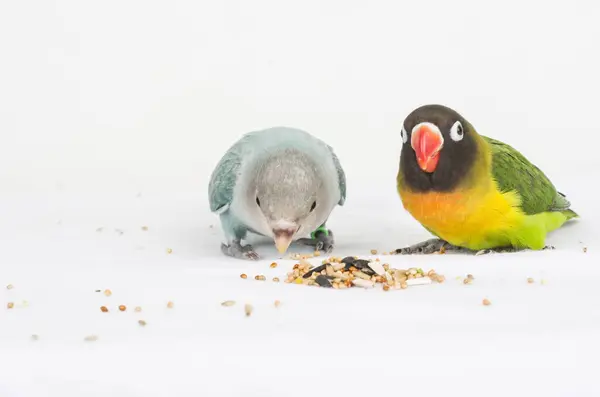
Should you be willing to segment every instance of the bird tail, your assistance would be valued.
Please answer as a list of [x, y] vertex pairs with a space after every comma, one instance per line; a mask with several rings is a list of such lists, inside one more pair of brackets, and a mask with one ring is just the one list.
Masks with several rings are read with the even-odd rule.
[[574, 211], [570, 209], [561, 211], [562, 213], [567, 219], [566, 219], [567, 221], [574, 218], [579, 218], [579, 215]]

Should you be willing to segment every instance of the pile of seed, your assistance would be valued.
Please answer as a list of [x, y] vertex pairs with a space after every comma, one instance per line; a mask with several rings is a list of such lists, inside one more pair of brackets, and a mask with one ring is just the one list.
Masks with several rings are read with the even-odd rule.
[[305, 260], [293, 266], [293, 271], [288, 273], [285, 282], [326, 288], [345, 289], [353, 287], [372, 288], [380, 284], [385, 291], [392, 289], [405, 289], [413, 285], [431, 284], [433, 282], [441, 283], [445, 281], [445, 277], [431, 270], [426, 273], [420, 268], [400, 269], [391, 268], [388, 264], [383, 264], [378, 260], [367, 260], [349, 256], [342, 259], [333, 257], [324, 260], [320, 266], [315, 267]]

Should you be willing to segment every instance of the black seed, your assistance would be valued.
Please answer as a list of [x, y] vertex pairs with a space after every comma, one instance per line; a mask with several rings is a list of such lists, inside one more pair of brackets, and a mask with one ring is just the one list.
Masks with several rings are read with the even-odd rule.
[[331, 288], [332, 288], [332, 285], [326, 276], [320, 275], [315, 279], [315, 281], [320, 287]]
[[363, 273], [364, 273], [370, 276], [376, 275], [376, 272], [369, 267], [367, 266], [360, 269]]
[[350, 256], [349, 256], [342, 259], [342, 263], [346, 264], [346, 265], [354, 263], [356, 259], [354, 257]]
[[353, 264], [356, 268], [361, 270], [365, 268], [368, 268], [369, 261], [362, 259], [359, 259], [355, 260], [354, 264]]
[[319, 273], [327, 268], [325, 266], [329, 264], [327, 263], [314, 268], [310, 270], [302, 276], [306, 279], [312, 276], [313, 272], [315, 272]]

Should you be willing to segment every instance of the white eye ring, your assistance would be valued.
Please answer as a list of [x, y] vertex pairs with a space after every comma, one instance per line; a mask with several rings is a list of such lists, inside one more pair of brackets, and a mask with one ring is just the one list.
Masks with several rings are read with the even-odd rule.
[[401, 136], [403, 144], [407, 143], [408, 139], [408, 135], [403, 125], [401, 131]]
[[452, 140], [457, 142], [462, 140], [464, 137], [464, 130], [462, 125], [460, 121], [456, 121], [453, 125], [450, 130], [450, 136]]

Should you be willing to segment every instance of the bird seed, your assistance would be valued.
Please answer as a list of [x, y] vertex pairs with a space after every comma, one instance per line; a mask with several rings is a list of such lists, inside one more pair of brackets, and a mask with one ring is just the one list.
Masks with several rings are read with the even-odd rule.
[[105, 313], [109, 311], [107, 307], [105, 306], [101, 306], [100, 310]]
[[10, 290], [14, 288], [12, 284], [10, 284], [5, 287], [9, 290]]
[[173, 308], [174, 304], [172, 301], [170, 301], [167, 303], [167, 307], [169, 308]]
[[126, 306], [124, 305], [120, 305], [119, 308], [119, 310], [123, 312], [124, 311], [126, 311]]
[[247, 275], [246, 274], [242, 274], [239, 276], [243, 279], [247, 279]]
[[321, 264], [315, 267], [303, 258], [293, 266], [292, 271], [287, 273], [286, 283], [291, 283], [335, 289], [346, 289], [355, 287], [362, 288], [372, 288], [380, 284], [385, 291], [405, 289], [411, 286], [422, 285], [434, 283], [441, 283], [445, 281], [445, 277], [436, 273], [433, 269], [426, 272], [419, 268], [401, 269], [392, 268], [389, 264], [382, 264], [378, 259], [374, 260], [361, 259], [357, 257], [348, 256], [344, 258], [331, 257], [323, 260]]
[[491, 303], [488, 299], [483, 299], [482, 303], [483, 303], [484, 306], [488, 306], [492, 304]]
[[229, 301], [225, 301], [221, 303], [222, 306], [229, 307], [234, 305], [235, 303], [235, 301], [231, 300], [227, 300]]
[[14, 303], [12, 302], [8, 302], [7, 304], [7, 308], [9, 309], [13, 309], [14, 307]]
[[245, 315], [248, 317], [252, 314], [253, 310], [253, 309], [252, 305], [248, 304], [246, 304], [245, 307]]

